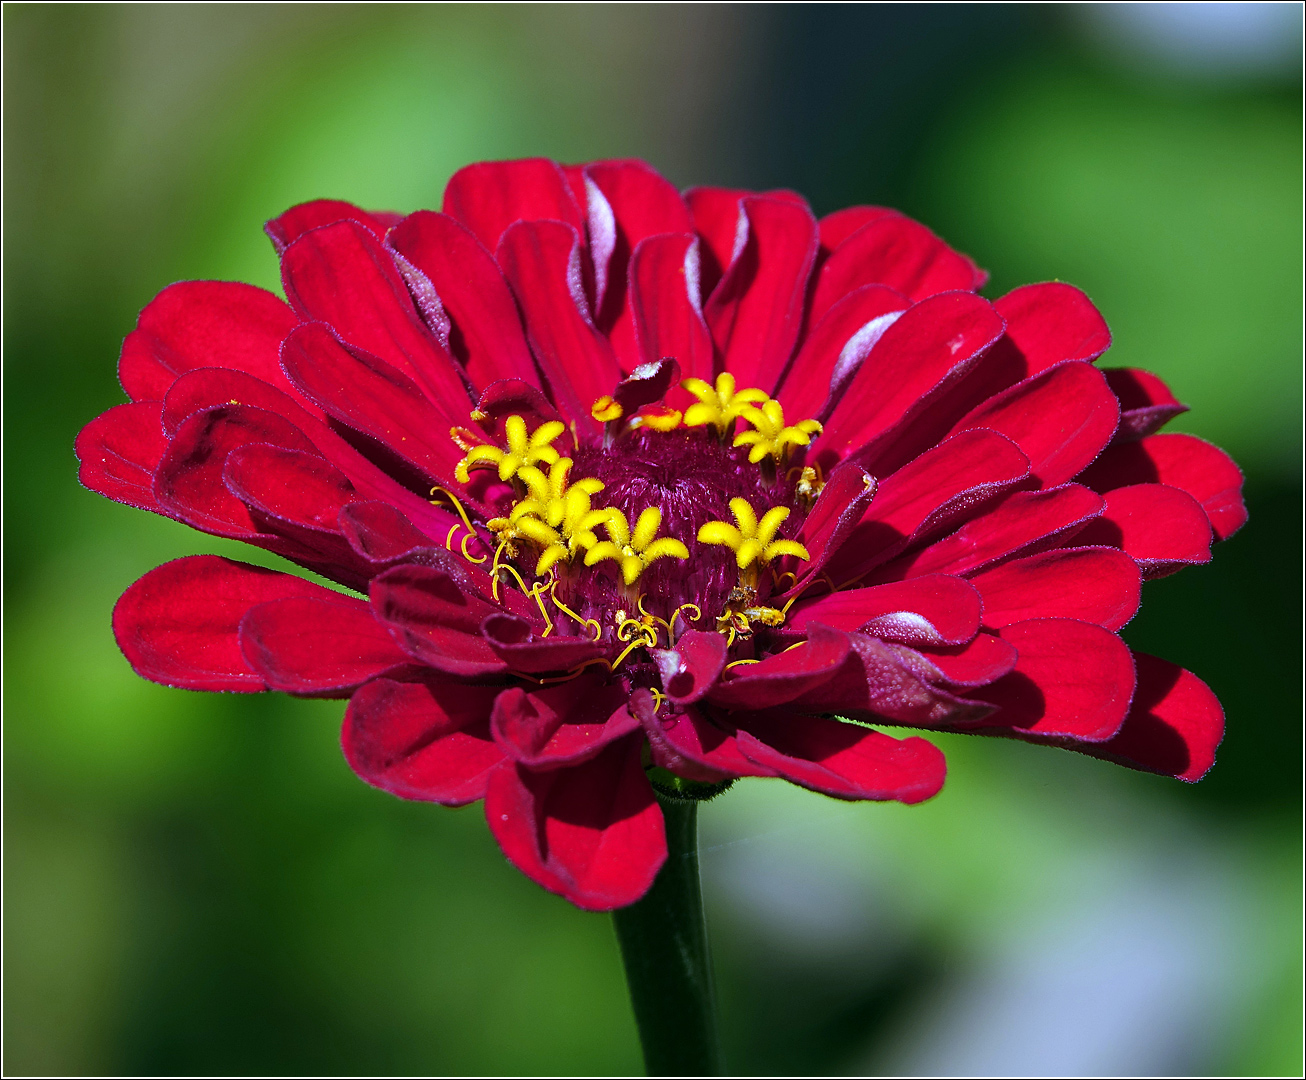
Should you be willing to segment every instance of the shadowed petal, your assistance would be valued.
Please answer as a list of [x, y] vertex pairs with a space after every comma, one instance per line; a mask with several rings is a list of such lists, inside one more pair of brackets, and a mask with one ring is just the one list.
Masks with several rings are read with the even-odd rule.
[[532, 880], [587, 910], [607, 911], [636, 901], [648, 890], [667, 856], [663, 819], [640, 760], [640, 740], [628, 737], [607, 747], [599, 756], [576, 767], [535, 773], [507, 761], [492, 771], [484, 804], [489, 827], [508, 859]]
[[167, 513], [159, 505], [153, 492], [153, 475], [168, 446], [161, 424], [161, 404], [155, 400], [116, 405], [86, 425], [76, 437], [75, 451], [80, 463], [78, 479], [84, 486], [118, 502], [158, 513]]
[[383, 678], [365, 684], [352, 697], [344, 719], [341, 740], [346, 760], [363, 781], [400, 797], [460, 806], [484, 797], [489, 773], [504, 757], [490, 735], [488, 717], [498, 689], [430, 679], [418, 682], [404, 682]]
[[504, 233], [514, 222], [549, 220], [566, 223], [580, 233], [585, 229], [582, 213], [560, 168], [555, 162], [542, 158], [476, 163], [458, 170], [451, 178], [444, 192], [443, 212], [464, 224], [490, 252], [495, 252]]
[[400, 221], [401, 215], [389, 212], [368, 212], [348, 202], [329, 199], [319, 199], [299, 204], [265, 223], [264, 229], [280, 256], [288, 246], [306, 232], [319, 227], [346, 220], [355, 222], [369, 231], [378, 239], [384, 239], [387, 229]]
[[498, 745], [509, 758], [532, 770], [548, 770], [577, 764], [595, 757], [605, 746], [639, 728], [639, 721], [627, 708], [629, 695], [619, 684], [609, 681], [602, 675], [586, 672], [576, 679], [549, 687], [526, 690], [516, 686], [506, 690], [496, 699], [491, 721], [491, 731]]
[[263, 678], [246, 662], [239, 645], [238, 628], [248, 609], [261, 603], [284, 598], [301, 597], [344, 603], [349, 598], [294, 576], [209, 555], [178, 558], [151, 571], [127, 589], [114, 608], [113, 634], [136, 674], [164, 685], [198, 690], [254, 692], [268, 689]]
[[806, 603], [799, 601], [792, 610], [785, 626], [801, 632], [810, 623], [819, 623], [844, 631], [861, 631], [883, 639], [909, 644], [959, 645], [969, 641], [979, 630], [981, 609], [980, 595], [972, 585], [956, 576], [929, 575], [908, 580], [837, 592]]
[[1140, 484], [1107, 491], [1103, 513], [1076, 537], [1078, 543], [1107, 545], [1120, 548], [1134, 559], [1147, 579], [1167, 576], [1188, 565], [1210, 562], [1213, 535], [1207, 516], [1195, 499], [1186, 492], [1160, 484]]
[[1141, 594], [1141, 577], [1136, 562], [1123, 552], [1110, 547], [1080, 547], [1050, 551], [1007, 562], [970, 579], [983, 598], [985, 626], [997, 628], [1034, 618], [1064, 617], [1093, 623], [1116, 632], [1136, 614]]

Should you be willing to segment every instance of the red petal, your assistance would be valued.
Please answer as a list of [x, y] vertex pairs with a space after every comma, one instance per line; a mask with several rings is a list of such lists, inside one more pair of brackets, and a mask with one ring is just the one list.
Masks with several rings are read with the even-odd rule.
[[355, 493], [346, 476], [318, 454], [286, 449], [265, 443], [254, 443], [238, 447], [228, 454], [223, 471], [224, 485], [242, 501], [262, 514], [309, 528], [337, 533], [339, 512], [355, 499]]
[[[634, 252], [644, 239], [661, 234], [688, 234], [693, 227], [689, 212], [675, 187], [645, 163], [631, 160], [593, 163], [584, 169], [585, 176], [600, 192], [613, 217], [614, 232], [601, 308], [596, 315], [596, 323], [607, 331], [617, 357], [627, 370], [637, 366], [643, 358], [636, 342], [633, 297], [627, 290], [628, 272]], [[654, 359], [676, 353], [662, 353]], [[591, 228], [591, 247], [595, 237]]]
[[1166, 576], [1188, 565], [1210, 562], [1213, 535], [1207, 516], [1195, 499], [1184, 491], [1161, 484], [1139, 484], [1106, 492], [1106, 504], [1101, 516], [1087, 526], [1076, 538], [1077, 543], [1106, 545], [1123, 549], [1136, 561], [1147, 579]]
[[302, 597], [269, 601], [250, 608], [239, 625], [239, 641], [246, 663], [261, 675], [271, 689], [304, 695], [342, 697], [376, 676], [411, 665], [409, 657], [396, 646], [390, 634], [377, 622], [365, 602], [341, 595], [330, 599]]
[[1003, 331], [1002, 321], [989, 303], [969, 293], [950, 293], [913, 305], [887, 329], [865, 358], [834, 409], [812, 453], [824, 459], [844, 457], [863, 448], [867, 443], [921, 406], [922, 399], [959, 377]]
[[686, 705], [701, 699], [716, 683], [724, 668], [728, 651], [725, 639], [720, 633], [688, 630], [678, 638], [673, 648], [653, 651], [667, 697], [676, 704]]
[[523, 311], [532, 348], [547, 381], [554, 405], [584, 433], [597, 434], [598, 426], [591, 416], [591, 406], [601, 396], [610, 394], [622, 375], [608, 343], [594, 326], [586, 312], [580, 273], [580, 241], [575, 229], [554, 221], [519, 222], [505, 232], [496, 256]]
[[944, 647], [924, 647], [920, 654], [939, 671], [948, 683], [962, 687], [977, 687], [994, 681], [1014, 670], [1018, 656], [1016, 648], [993, 634], [981, 632], [967, 645]]
[[587, 673], [574, 680], [550, 687], [528, 691], [516, 686], [506, 690], [496, 699], [491, 719], [491, 731], [498, 745], [509, 758], [532, 770], [548, 770], [577, 764], [592, 759], [608, 745], [639, 727], [639, 721], [627, 708], [628, 694], [620, 685], [606, 681], [604, 676]]
[[814, 264], [818, 243], [816, 223], [807, 206], [767, 196], [748, 196], [741, 204], [749, 225], [746, 243], [704, 305], [704, 317], [727, 371], [733, 372], [740, 387], [758, 387], [770, 394], [784, 374], [801, 330], [808, 277]]
[[165, 685], [198, 690], [255, 692], [267, 689], [262, 677], [250, 668], [239, 649], [238, 628], [246, 612], [256, 604], [284, 598], [304, 597], [343, 602], [348, 598], [294, 576], [209, 555], [200, 555], [174, 560], [149, 572], [127, 589], [114, 608], [113, 627], [116, 640], [135, 672], [143, 677]]
[[539, 380], [512, 295], [492, 254], [463, 226], [450, 216], [421, 210], [404, 219], [389, 235], [387, 244], [428, 280], [452, 322], [449, 348], [461, 362], [471, 383], [479, 391], [498, 379], [513, 378], [538, 386]]
[[1081, 482], [1102, 493], [1122, 486], [1152, 482], [1168, 485], [1188, 492], [1203, 506], [1218, 539], [1225, 539], [1234, 534], [1248, 519], [1242, 496], [1243, 477], [1240, 469], [1224, 451], [1187, 433], [1151, 435], [1137, 443], [1110, 447], [1081, 477]]
[[1067, 482], [1094, 460], [1113, 438], [1119, 419], [1119, 404], [1101, 372], [1086, 362], [1065, 362], [1022, 382], [976, 407], [954, 427], [954, 432], [981, 427], [1001, 432], [1015, 441], [1030, 459], [1032, 472], [1045, 489]]
[[496, 250], [505, 231], [515, 222], [549, 220], [564, 222], [581, 234], [585, 224], [580, 209], [559, 166], [550, 159], [536, 158], [510, 161], [484, 162], [463, 167], [451, 177], [444, 194], [443, 211], [466, 225], [490, 252]]
[[223, 470], [228, 453], [250, 443], [265, 443], [315, 454], [313, 443], [293, 424], [277, 414], [245, 405], [226, 405], [191, 415], [179, 428], [155, 473], [154, 495], [166, 512], [199, 529], [223, 536], [251, 539], [261, 532], [245, 505], [223, 484]]
[[1136, 563], [1121, 551], [1108, 547], [1082, 547], [1050, 551], [1007, 562], [970, 579], [983, 598], [985, 626], [997, 628], [1030, 619], [1060, 617], [1093, 623], [1116, 632], [1135, 615], [1140, 601], [1141, 579]]
[[161, 427], [161, 405], [156, 400], [117, 405], [87, 424], [77, 436], [74, 449], [80, 463], [78, 479], [86, 487], [116, 501], [142, 509], [162, 513], [153, 493], [153, 475], [169, 443]]
[[533, 773], [506, 761], [491, 773], [485, 804], [487, 823], [506, 856], [532, 880], [587, 910], [609, 910], [635, 902], [650, 888], [667, 855], [663, 818], [640, 761], [640, 739], [628, 738], [608, 746], [599, 756], [575, 768]]
[[833, 250], [817, 276], [811, 307], [810, 321], [815, 322], [841, 298], [856, 288], [869, 284], [887, 285], [912, 300], [919, 301], [938, 293], [956, 290], [971, 291], [980, 287], [986, 278], [970, 259], [954, 250], [924, 226], [900, 214], [886, 214], [871, 221], [850, 235]]
[[1129, 715], [1119, 733], [1106, 742], [1092, 747], [1073, 746], [1086, 753], [1140, 769], [1170, 775], [1189, 782], [1197, 781], [1213, 766], [1216, 751], [1224, 732], [1224, 712], [1212, 690], [1195, 675], [1169, 662], [1143, 653], [1133, 652], [1139, 680]]
[[875, 580], [889, 580], [931, 573], [971, 573], [996, 561], [1018, 554], [1031, 554], [1056, 545], [1081, 529], [1101, 512], [1105, 502], [1092, 491], [1076, 483], [1034, 492], [1014, 492], [1003, 499], [994, 509], [971, 520], [950, 536], [885, 566], [875, 574]]
[[818, 224], [821, 245], [827, 255], [854, 233], [864, 226], [883, 217], [899, 216], [899, 212], [892, 209], [875, 206], [853, 206], [836, 211], [820, 219]]
[[429, 546], [431, 539], [414, 527], [404, 515], [387, 502], [374, 500], [353, 503], [340, 509], [338, 522], [341, 532], [359, 555], [370, 562], [385, 563], [395, 560], [417, 549]]
[[756, 663], [727, 668], [721, 680], [707, 693], [708, 701], [728, 709], [767, 709], [793, 700], [832, 678], [848, 655], [849, 647], [848, 634], [817, 624], [807, 627], [808, 639], [791, 649], [767, 657]]
[[862, 634], [851, 634], [851, 649], [846, 660], [834, 677], [789, 703], [787, 708], [795, 712], [833, 714], [873, 723], [895, 722], [917, 726], [934, 726], [950, 720], [978, 718], [991, 710], [985, 704], [965, 700], [930, 685], [925, 680], [926, 670], [919, 663], [919, 654]]
[[268, 291], [241, 283], [198, 281], [177, 283], [161, 291], [141, 313], [135, 330], [126, 338], [119, 364], [119, 377], [125, 391], [133, 400], [161, 400], [176, 376], [198, 367], [223, 367], [244, 371], [285, 390], [291, 389], [279, 367], [279, 345], [299, 320], [285, 303]]
[[674, 357], [679, 363], [684, 376], [712, 381], [714, 360], [713, 342], [703, 318], [700, 296], [699, 242], [694, 236], [673, 234], [651, 237], [641, 242], [635, 250], [629, 266], [629, 308], [631, 312], [639, 362], [650, 362], [666, 357]]
[[425, 326], [389, 251], [367, 230], [352, 222], [341, 222], [306, 233], [287, 249], [282, 259], [282, 277], [287, 298], [306, 319], [328, 323], [344, 341], [377, 357], [417, 381], [445, 414], [461, 423], [472, 405], [463, 380], [449, 354]]
[[484, 797], [490, 770], [504, 758], [489, 734], [488, 717], [499, 688], [438, 681], [407, 682], [379, 679], [362, 686], [353, 696], [345, 715], [341, 740], [346, 760], [363, 781], [400, 797], [459, 806]]
[[526, 620], [504, 612], [490, 615], [481, 626], [481, 632], [491, 647], [514, 671], [529, 674], [537, 674], [570, 670], [603, 656], [608, 652], [608, 647], [587, 637], [570, 637], [555, 633], [548, 636], [536, 636], [532, 624]]
[[265, 224], [264, 230], [272, 241], [278, 255], [303, 234], [313, 229], [341, 221], [349, 220], [361, 225], [379, 239], [384, 239], [387, 230], [399, 216], [391, 213], [373, 214], [343, 200], [319, 199], [296, 205]]
[[818, 717], [761, 715], [747, 718], [747, 728], [737, 735], [740, 748], [747, 756], [794, 783], [836, 797], [853, 800], [894, 800], [909, 804], [919, 803], [939, 792], [947, 775], [944, 754], [922, 737], [911, 737], [901, 740], [854, 725]]
[[649, 741], [651, 756], [654, 763], [688, 779], [709, 783], [745, 776], [773, 776], [775, 772], [746, 758], [738, 748], [734, 726], [722, 721], [719, 726], [693, 707], [660, 719], [652, 706], [652, 697], [645, 691], [637, 691], [632, 697], [631, 709], [640, 717]]
[[[344, 473], [361, 496], [383, 500], [401, 509], [404, 515], [423, 529], [428, 537], [443, 542], [450, 530], [460, 519], [445, 510], [438, 509], [405, 487], [364, 457], [338, 434], [319, 419], [321, 412], [315, 404], [311, 414], [296, 401], [308, 401], [296, 392], [296, 400], [256, 378], [228, 369], [198, 369], [180, 377], [173, 385], [164, 401], [163, 424], [165, 430], [174, 435], [182, 421], [196, 412], [237, 402], [274, 412], [288, 419], [309, 437], [318, 450]], [[473, 556], [483, 554], [478, 541], [468, 546]]]
[[808, 604], [800, 601], [790, 614], [786, 627], [802, 632], [809, 623], [819, 623], [844, 631], [861, 631], [883, 639], [909, 644], [958, 645], [970, 641], [979, 630], [981, 610], [980, 595], [972, 585], [960, 578], [942, 575], [932, 575], [904, 581], [848, 590], [828, 595]]
[[695, 231], [703, 241], [701, 296], [710, 296], [718, 283], [738, 255], [748, 234], [748, 222], [739, 201], [750, 193], [745, 190], [710, 187], [694, 187], [684, 192], [684, 200], [691, 214]]
[[408, 377], [380, 359], [341, 343], [323, 323], [303, 324], [287, 338], [283, 352], [284, 369], [297, 386], [336, 420], [369, 438], [429, 478], [452, 487], [455, 466], [464, 454], [449, 436], [450, 420], [447, 414], [438, 410]]
[[1017, 648], [1019, 655], [1015, 671], [995, 683], [972, 692], [976, 696], [999, 706], [1001, 710], [984, 721], [984, 727], [1000, 726], [1025, 734], [1065, 736], [1091, 742], [1102, 742], [1116, 734], [1124, 720], [1134, 691], [1135, 673], [1130, 652], [1118, 636], [1095, 625], [1070, 619], [1055, 618], [1030, 620], [1002, 628], [999, 635]]
[[1135, 441], [1150, 435], [1174, 417], [1187, 411], [1189, 407], [1177, 401], [1163, 381], [1149, 372], [1137, 368], [1102, 369], [1109, 385], [1119, 400], [1122, 409], [1120, 425], [1115, 437], [1116, 442]]
[[825, 569], [839, 587], [858, 578], [911, 543], [928, 536], [969, 515], [1028, 476], [1028, 460], [1012, 441], [993, 431], [981, 429], [956, 434], [881, 481], [866, 513]]
[[1019, 287], [993, 303], [1007, 323], [1007, 337], [1023, 357], [1027, 377], [1067, 360], [1093, 361], [1111, 346], [1111, 333], [1099, 311], [1082, 291], [1068, 284], [1053, 282]]
[[854, 291], [837, 302], [807, 335], [797, 356], [777, 395], [787, 416], [794, 420], [824, 416], [833, 407], [839, 392], [853, 376], [883, 334], [910, 302], [890, 288], [869, 284]]
[[810, 558], [803, 566], [799, 586], [821, 572], [829, 558], [838, 550], [860, 521], [876, 492], [876, 484], [873, 478], [853, 462], [845, 462], [836, 467], [829, 477], [803, 524], [800, 539], [809, 552]]
[[470, 593], [444, 568], [402, 564], [372, 580], [370, 591], [372, 607], [377, 617], [390, 626], [399, 644], [411, 655], [437, 669], [453, 675], [471, 677], [504, 674], [509, 668], [482, 637], [480, 628], [486, 617], [502, 610]]

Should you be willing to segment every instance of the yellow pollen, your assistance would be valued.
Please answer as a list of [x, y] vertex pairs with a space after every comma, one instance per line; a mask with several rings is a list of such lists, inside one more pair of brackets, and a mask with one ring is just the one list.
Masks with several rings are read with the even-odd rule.
[[587, 567], [607, 559], [615, 560], [620, 567], [625, 585], [632, 586], [649, 564], [660, 558], [669, 557], [683, 560], [688, 558], [689, 552], [684, 543], [674, 538], [658, 538], [657, 533], [661, 525], [662, 513], [658, 507], [648, 507], [640, 515], [632, 532], [626, 517], [618, 508], [608, 508], [605, 512], [608, 518], [604, 523], [609, 539], [595, 544], [587, 551], [584, 562]]
[[591, 408], [591, 414], [594, 420], [605, 423], [619, 419], [624, 415], [623, 407], [609, 395], [604, 395], [596, 399]]
[[497, 468], [499, 479], [505, 482], [515, 477], [524, 466], [537, 466], [541, 462], [551, 466], [559, 460], [560, 455], [551, 443], [564, 433], [567, 428], [559, 421], [547, 421], [528, 434], [525, 419], [519, 415], [510, 415], [505, 422], [506, 450], [492, 444], [483, 444], [470, 448], [455, 468], [455, 478], [462, 483], [470, 482], [470, 470], [474, 468]]
[[751, 404], [767, 402], [769, 396], [762, 390], [755, 388], [737, 390], [734, 376], [724, 371], [715, 379], [715, 387], [700, 379], [690, 378], [683, 381], [681, 386], [699, 399], [684, 412], [684, 424], [689, 427], [712, 425], [722, 437], [729, 432], [735, 420], [743, 414], [743, 410]]
[[803, 560], [811, 559], [807, 549], [795, 541], [775, 538], [776, 532], [789, 515], [788, 507], [772, 507], [759, 521], [751, 505], [742, 497], [731, 498], [730, 507], [737, 525], [719, 521], [706, 522], [700, 529], [696, 540], [703, 543], [726, 546], [736, 553], [737, 567], [742, 571], [755, 566], [765, 565], [774, 559], [784, 555], [792, 555]]
[[770, 455], [778, 463], [783, 462], [791, 447], [809, 445], [812, 434], [819, 434], [823, 426], [816, 420], [808, 419], [791, 426], [786, 425], [782, 407], [778, 401], [767, 399], [758, 408], [747, 404], [741, 408], [740, 415], [754, 430], [742, 432], [735, 437], [733, 443], [735, 447], [750, 446], [749, 463], [757, 464]]

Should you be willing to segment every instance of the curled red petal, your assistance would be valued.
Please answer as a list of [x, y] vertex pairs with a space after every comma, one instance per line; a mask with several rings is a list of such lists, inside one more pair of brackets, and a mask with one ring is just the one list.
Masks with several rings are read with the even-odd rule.
[[[634, 283], [633, 256], [645, 239], [663, 234], [686, 234], [692, 232], [692, 222], [688, 210], [675, 187], [641, 160], [597, 162], [586, 166], [584, 172], [586, 183], [596, 188], [613, 219], [612, 249], [609, 256], [601, 305], [596, 312], [595, 322], [607, 332], [618, 358], [627, 370], [645, 360], [637, 343], [633, 287], [628, 290], [628, 282]], [[670, 355], [680, 359], [675, 353], [665, 351], [652, 359]], [[591, 246], [593, 250], [595, 229], [591, 226]], [[600, 259], [596, 253], [595, 260], [597, 274]]]
[[954, 292], [928, 299], [906, 310], [880, 337], [858, 368], [832, 412], [811, 453], [820, 460], [839, 459], [858, 451], [859, 460], [868, 456], [867, 444], [922, 407], [922, 402], [962, 375], [1003, 332], [1003, 321], [988, 302], [972, 294]]
[[1138, 442], [1109, 447], [1078, 480], [1102, 493], [1125, 486], [1146, 483], [1160, 483], [1186, 491], [1199, 502], [1207, 515], [1217, 538], [1228, 539], [1247, 521], [1247, 512], [1242, 496], [1243, 476], [1241, 470], [1224, 451], [1194, 436], [1176, 433], [1151, 435]]
[[464, 224], [490, 252], [495, 252], [505, 231], [515, 222], [548, 220], [566, 223], [580, 233], [585, 225], [580, 208], [560, 167], [553, 161], [541, 158], [485, 162], [470, 165], [458, 170], [450, 179], [444, 193], [442, 211]]
[[377, 622], [365, 601], [339, 595], [328, 600], [318, 597], [295, 597], [264, 602], [251, 607], [240, 622], [239, 637], [242, 656], [271, 689], [295, 694], [325, 697], [343, 697], [375, 677], [411, 666], [411, 660], [395, 643], [390, 634]]
[[1003, 563], [970, 579], [983, 598], [985, 626], [996, 628], [1035, 618], [1064, 617], [1093, 623], [1116, 632], [1136, 614], [1141, 594], [1141, 577], [1137, 564], [1122, 551], [1108, 547], [1078, 547], [1049, 551]]
[[537, 635], [531, 622], [506, 612], [498, 612], [487, 617], [480, 629], [488, 644], [514, 671], [532, 674], [567, 671], [604, 656], [608, 651], [607, 646], [588, 637], [569, 637], [555, 632], [547, 636]]
[[511, 378], [538, 385], [539, 378], [511, 292], [492, 254], [465, 226], [446, 214], [420, 210], [404, 219], [389, 235], [386, 244], [427, 280], [452, 323], [448, 347], [462, 364], [473, 387], [480, 391], [497, 380]]
[[282, 278], [287, 297], [305, 320], [327, 323], [343, 341], [378, 358], [416, 381], [445, 414], [460, 422], [470, 408], [470, 398], [461, 374], [449, 353], [425, 325], [389, 250], [369, 231], [353, 222], [341, 222], [304, 233], [282, 256]]
[[883, 217], [900, 215], [898, 211], [880, 206], [859, 205], [835, 211], [821, 218], [818, 223], [821, 246], [826, 257], [845, 240], [865, 225]]
[[650, 237], [640, 242], [630, 259], [628, 301], [639, 362], [650, 362], [666, 357], [675, 357], [685, 376], [711, 381], [713, 377], [714, 351], [712, 340], [703, 317], [700, 294], [699, 240], [689, 234], [669, 234]]
[[748, 219], [740, 205], [741, 199], [750, 193], [745, 190], [702, 186], [688, 189], [684, 194], [684, 199], [690, 211], [695, 231], [702, 240], [702, 297], [710, 296], [741, 250], [748, 234]]
[[746, 242], [704, 305], [704, 316], [723, 363], [742, 387], [757, 387], [770, 393], [784, 374], [801, 330], [808, 277], [814, 264], [818, 243], [816, 223], [807, 205], [767, 196], [748, 196], [741, 203], [749, 227]]
[[436, 407], [411, 379], [383, 360], [341, 342], [324, 323], [309, 323], [298, 328], [287, 338], [283, 350], [283, 365], [297, 387], [343, 425], [369, 439], [427, 479], [455, 487], [454, 470], [463, 453], [449, 436], [450, 416]]
[[811, 558], [803, 564], [796, 590], [806, 588], [806, 584], [823, 570], [828, 560], [837, 552], [860, 521], [876, 493], [877, 485], [874, 479], [854, 462], [843, 462], [832, 471], [803, 524], [800, 538]]
[[1136, 441], [1153, 433], [1171, 419], [1187, 411], [1189, 407], [1177, 401], [1164, 382], [1152, 373], [1140, 369], [1118, 368], [1102, 370], [1109, 386], [1119, 399], [1121, 407], [1121, 420], [1114, 442]]
[[499, 688], [430, 679], [412, 682], [380, 678], [363, 685], [352, 697], [344, 719], [341, 742], [348, 765], [367, 783], [403, 798], [460, 806], [484, 797], [490, 771], [505, 758], [490, 735], [488, 717]]
[[153, 489], [153, 475], [169, 444], [161, 425], [161, 407], [158, 401], [142, 401], [115, 406], [87, 424], [77, 436], [74, 449], [80, 464], [78, 478], [84, 486], [118, 502], [158, 513], [165, 513], [156, 500]]
[[491, 733], [508, 758], [529, 769], [544, 770], [572, 766], [595, 757], [608, 745], [640, 727], [639, 720], [627, 709], [628, 693], [618, 684], [607, 681], [600, 675], [585, 673], [576, 679], [553, 686], [527, 690], [520, 687], [508, 688], [496, 699], [491, 719]]
[[328, 199], [318, 199], [299, 204], [265, 223], [264, 229], [279, 255], [292, 243], [307, 231], [346, 220], [359, 224], [379, 239], [383, 239], [388, 228], [398, 220], [400, 215], [388, 212], [368, 212], [347, 201]]
[[997, 705], [1000, 709], [983, 721], [984, 726], [1041, 736], [1064, 736], [1087, 742], [1102, 743], [1117, 733], [1124, 721], [1134, 692], [1135, 670], [1130, 652], [1118, 636], [1094, 624], [1061, 618], [1044, 618], [1009, 625], [998, 631], [1003, 639], [1016, 647], [1019, 655], [1015, 671], [998, 681], [973, 692], [974, 696]]
[[938, 676], [919, 665], [919, 653], [856, 632], [850, 635], [850, 652], [834, 676], [790, 702], [788, 707], [798, 712], [834, 714], [860, 721], [875, 723], [899, 723], [917, 726], [938, 726], [947, 722], [979, 719], [993, 710], [986, 703], [962, 699], [929, 683], [926, 676]]
[[825, 417], [835, 404], [839, 394], [855, 374], [885, 332], [911, 303], [906, 298], [886, 286], [868, 285], [855, 290], [837, 302], [804, 337], [803, 343], [776, 396], [788, 416], [796, 419]]
[[492, 771], [484, 800], [488, 825], [508, 859], [532, 880], [587, 910], [603, 911], [632, 904], [648, 891], [667, 856], [663, 818], [640, 761], [640, 740], [629, 737], [612, 744], [592, 760], [575, 767], [535, 773], [507, 761]]
[[523, 221], [509, 227], [503, 235], [496, 257], [522, 309], [532, 350], [547, 381], [554, 406], [583, 433], [594, 434], [599, 430], [590, 408], [599, 397], [610, 394], [622, 375], [607, 340], [597, 331], [588, 314], [581, 282], [580, 239], [576, 229], [556, 221]]
[[727, 660], [728, 650], [725, 638], [720, 633], [689, 630], [682, 634], [671, 648], [653, 651], [666, 696], [676, 704], [686, 705], [699, 700], [708, 693], [720, 676]]
[[737, 737], [740, 749], [746, 756], [792, 782], [835, 797], [852, 800], [896, 800], [910, 805], [928, 799], [940, 790], [947, 774], [943, 753], [925, 739], [915, 736], [900, 740], [860, 726], [812, 716], [761, 714], [748, 717]]
[[239, 646], [238, 625], [251, 607], [269, 601], [300, 596], [339, 603], [347, 598], [297, 577], [209, 555], [176, 559], [149, 572], [126, 590], [113, 610], [114, 637], [135, 672], [145, 678], [169, 686], [200, 690], [254, 692], [268, 689], [263, 678], [247, 664]]
[[833, 678], [848, 655], [850, 646], [847, 634], [813, 622], [807, 626], [807, 640], [788, 650], [766, 657], [759, 662], [727, 669], [721, 680], [708, 691], [707, 698], [713, 705], [732, 710], [767, 709], [793, 700]]

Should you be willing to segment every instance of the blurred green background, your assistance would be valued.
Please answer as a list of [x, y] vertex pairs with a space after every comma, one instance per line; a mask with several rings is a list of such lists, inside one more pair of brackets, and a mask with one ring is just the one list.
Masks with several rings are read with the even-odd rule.
[[950, 737], [947, 788], [923, 807], [842, 804], [768, 780], [745, 782], [703, 811], [703, 867], [730, 1068], [741, 1073], [1301, 1073], [1301, 12], [1300, 5], [723, 7], [58, 6], [4, 5], [4, 1069], [5, 1073], [632, 1073], [641, 1063], [609, 918], [579, 912], [506, 866], [475, 808], [453, 811], [395, 800], [356, 781], [337, 750], [340, 703], [175, 692], [136, 679], [112, 643], [108, 615], [119, 592], [154, 564], [195, 551], [243, 552], [80, 489], [71, 446], [78, 427], [121, 398], [113, 364], [139, 309], [170, 281], [230, 277], [277, 288], [277, 266], [260, 224], [293, 203], [324, 195], [397, 211], [437, 206], [447, 175], [469, 160], [542, 154], [569, 161], [627, 155], [645, 157], [675, 182], [796, 187], [823, 213], [854, 202], [889, 202], [917, 216], [992, 271], [991, 297], [1023, 282], [1059, 278], [1081, 285], [1105, 312], [1116, 342], [1106, 362], [1156, 370], [1194, 410], [1172, 425], [1222, 443], [1245, 467], [1252, 522], [1205, 566], [1150, 585], [1126, 639], [1201, 673], [1225, 702], [1229, 729], [1213, 774], [1194, 788], [1045, 748]]

